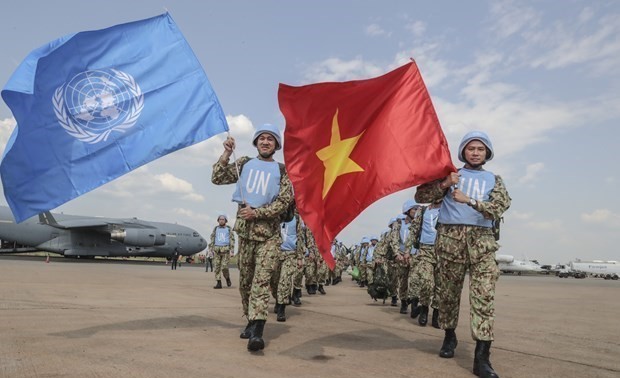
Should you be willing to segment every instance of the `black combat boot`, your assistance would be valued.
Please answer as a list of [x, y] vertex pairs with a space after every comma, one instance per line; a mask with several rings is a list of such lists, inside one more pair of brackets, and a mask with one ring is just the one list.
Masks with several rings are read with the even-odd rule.
[[314, 295], [316, 294], [317, 290], [317, 284], [314, 284], [310, 285], [310, 290], [309, 294]]
[[403, 314], [407, 314], [408, 302], [407, 300], [401, 300], [401, 304], [400, 313]]
[[248, 342], [247, 349], [252, 352], [257, 351], [264, 349], [265, 344], [262, 337], [265, 324], [266, 320], [255, 320], [254, 328], [251, 336]]
[[277, 321], [281, 322], [285, 322], [286, 320], [285, 309], [286, 305], [285, 304], [281, 304], [278, 306], [280, 306], [277, 313]]
[[398, 306], [398, 300], [397, 296], [392, 296], [391, 301], [391, 306], [396, 307]]
[[418, 306], [419, 300], [419, 298], [415, 297], [413, 297], [410, 302], [411, 304], [411, 313], [410, 315], [412, 319], [415, 319], [420, 313], [420, 307]]
[[325, 286], [329, 286], [331, 283], [332, 282], [331, 279], [328, 278], [325, 283]]
[[456, 336], [455, 329], [445, 329], [445, 335], [443, 343], [439, 353], [439, 356], [443, 358], [450, 358], [454, 357], [454, 351], [457, 345], [458, 345], [458, 341]]
[[293, 293], [292, 300], [294, 306], [300, 306], [302, 303], [300, 299], [301, 295], [301, 289], [294, 289]]
[[488, 378], [497, 378], [499, 377], [492, 368], [491, 363], [489, 359], [490, 355], [490, 349], [492, 341], [485, 341], [477, 340], [476, 342], [475, 355], [473, 369], [473, 373], [479, 377]]
[[222, 285], [221, 280], [217, 280], [217, 282], [216, 286], [212, 287], [215, 289], [221, 289], [222, 287]]
[[226, 282], [227, 286], [227, 287], [231, 287], [232, 285], [232, 283], [230, 277], [225, 277]]
[[307, 284], [305, 285], [308, 295], [311, 295], [311, 285]]
[[420, 311], [418, 321], [419, 325], [424, 327], [425, 326], [427, 325], [428, 315], [429, 308], [430, 307], [421, 305], [422, 306], [419, 306]]
[[274, 306], [273, 312], [277, 314], [279, 310], [279, 308], [281, 305], [277, 303]]
[[254, 327], [254, 322], [252, 321], [248, 321], [248, 323], [244, 330], [240, 335], [240, 338], [243, 339], [249, 339], [252, 335]]
[[326, 293], [324, 289], [323, 285], [319, 284], [318, 286], [318, 290], [320, 294], [325, 295]]
[[438, 309], [433, 309], [432, 318], [432, 326], [437, 329], [440, 329], [439, 321], [438, 320], [439, 316], [439, 312]]

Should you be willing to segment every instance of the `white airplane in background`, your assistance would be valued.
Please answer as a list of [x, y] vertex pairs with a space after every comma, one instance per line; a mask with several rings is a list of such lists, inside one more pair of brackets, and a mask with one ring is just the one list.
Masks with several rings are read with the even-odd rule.
[[519, 276], [523, 273], [535, 273], [544, 272], [540, 265], [532, 261], [526, 260], [519, 260], [510, 255], [496, 255], [496, 261], [501, 272], [506, 273], [517, 273]]
[[620, 264], [616, 261], [604, 261], [600, 260], [586, 261], [576, 260], [569, 263], [571, 271], [575, 272], [579, 272], [599, 275], [601, 277], [608, 279], [618, 280], [620, 275]]

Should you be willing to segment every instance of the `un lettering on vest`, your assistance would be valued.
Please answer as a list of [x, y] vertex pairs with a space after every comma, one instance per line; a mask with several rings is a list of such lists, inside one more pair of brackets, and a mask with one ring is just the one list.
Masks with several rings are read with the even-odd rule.
[[229, 245], [230, 240], [229, 237], [229, 232], [227, 228], [219, 228], [216, 230], [215, 241], [215, 245], [218, 246], [225, 246]]
[[266, 195], [270, 177], [271, 177], [271, 173], [269, 173], [259, 170], [250, 169], [247, 181], [245, 186], [247, 194], [255, 193], [264, 196]]
[[[266, 162], [256, 159], [252, 159], [245, 165], [241, 174], [240, 184], [233, 196], [233, 201], [242, 203], [242, 197], [252, 208], [257, 208], [268, 204], [274, 201], [278, 194], [279, 190], [280, 173], [278, 162]], [[244, 193], [243, 198], [240, 193], [240, 188]]]
[[[439, 222], [443, 224], [458, 224], [473, 225], [485, 227], [492, 227], [492, 221], [484, 218], [481, 213], [466, 204], [456, 202], [450, 194], [445, 196], [439, 214]], [[489, 199], [489, 195], [495, 185], [495, 176], [491, 172], [485, 171], [475, 171], [464, 169], [459, 170], [461, 177], [457, 187], [466, 195], [478, 201], [484, 201]]]
[[485, 197], [487, 186], [487, 181], [483, 179], [476, 178], [470, 177], [461, 177], [458, 188], [469, 197], [474, 199], [478, 201], [482, 201]]

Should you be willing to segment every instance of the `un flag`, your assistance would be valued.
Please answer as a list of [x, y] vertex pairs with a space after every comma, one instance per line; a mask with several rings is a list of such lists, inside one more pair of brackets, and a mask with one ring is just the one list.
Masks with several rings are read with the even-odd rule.
[[20, 222], [43, 211], [52, 209], [151, 161], [174, 151], [197, 143], [228, 129], [224, 113], [202, 67], [171, 17], [167, 13], [153, 18], [115, 26], [102, 30], [82, 32], [58, 39], [32, 52], [19, 66], [2, 91], [2, 97], [13, 113], [17, 125], [7, 145], [0, 167], [5, 196], [16, 220]]

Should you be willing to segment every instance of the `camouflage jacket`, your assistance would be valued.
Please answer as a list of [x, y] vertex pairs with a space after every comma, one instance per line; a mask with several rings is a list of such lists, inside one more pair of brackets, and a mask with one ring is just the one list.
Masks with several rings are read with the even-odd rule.
[[[474, 209], [481, 213], [485, 218], [493, 220], [499, 220], [511, 204], [511, 199], [507, 191], [503, 181], [499, 175], [495, 175], [495, 184], [489, 195], [489, 199], [485, 201], [478, 201]], [[443, 178], [435, 181], [421, 185], [416, 189], [415, 200], [419, 203], [430, 203], [442, 198], [449, 193], [449, 189], [441, 189], [440, 184]]]
[[[234, 230], [238, 235], [241, 238], [257, 241], [265, 241], [271, 238], [276, 237], [281, 240], [280, 223], [280, 215], [286, 211], [293, 200], [292, 185], [286, 172], [280, 177], [280, 184], [279, 193], [276, 199], [270, 204], [255, 209], [256, 214], [256, 218], [252, 220], [244, 220], [237, 214]], [[213, 165], [212, 182], [217, 185], [223, 185], [236, 183], [239, 178], [235, 167], [235, 163], [225, 164], [219, 160]], [[244, 164], [250, 160], [250, 157], [245, 156], [236, 160], [241, 172]]]
[[387, 241], [390, 245], [395, 255], [408, 255], [411, 248], [413, 244], [412, 238], [412, 234], [411, 230], [412, 222], [405, 224], [411, 229], [407, 238], [403, 243], [405, 246], [404, 251], [400, 251], [400, 232], [402, 225], [402, 221], [398, 221], [393, 224], [391, 231], [387, 237]]

